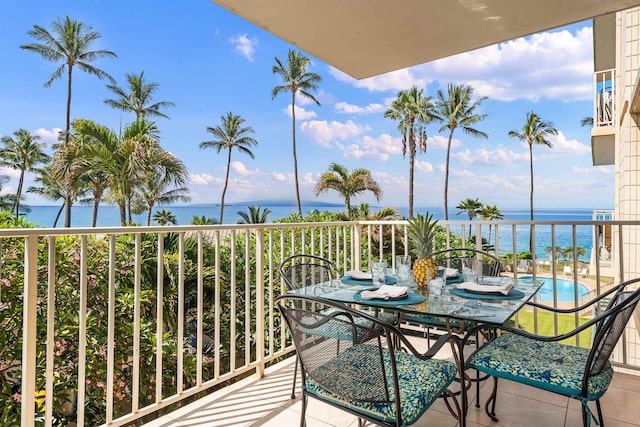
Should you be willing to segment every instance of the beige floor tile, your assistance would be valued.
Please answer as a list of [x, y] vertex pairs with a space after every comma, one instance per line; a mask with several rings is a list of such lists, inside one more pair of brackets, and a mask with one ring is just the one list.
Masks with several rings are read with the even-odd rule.
[[549, 403], [500, 391], [498, 392], [496, 408], [496, 416], [500, 419], [498, 423], [493, 423], [486, 413], [484, 407], [485, 402], [489, 392], [483, 388], [481, 391], [481, 401], [482, 407], [478, 409], [472, 406], [466, 419], [482, 425], [501, 426], [537, 427], [542, 426], [548, 427], [563, 426], [566, 412], [566, 407], [559, 406]]
[[[293, 358], [267, 369], [264, 379], [248, 378], [235, 385], [221, 390], [145, 425], [151, 427], [250, 427], [263, 426], [274, 427], [299, 425], [301, 405], [299, 397], [295, 400], [290, 399], [293, 370]], [[560, 426], [570, 427], [582, 425], [580, 402], [509, 381], [500, 380], [498, 400], [496, 412], [500, 422], [493, 422], [486, 414], [483, 407], [479, 409], [474, 408], [475, 386], [469, 393], [469, 411], [467, 422], [468, 427], [535, 426], [551, 427]], [[607, 427], [621, 427], [640, 426], [640, 376], [616, 373], [609, 389], [601, 401]], [[307, 414], [307, 425], [311, 427], [357, 427], [357, 418], [344, 411], [314, 399], [310, 399]], [[453, 427], [459, 424], [449, 413], [440, 398], [415, 425], [419, 427]], [[481, 402], [482, 406], [491, 392], [491, 381], [481, 383]]]

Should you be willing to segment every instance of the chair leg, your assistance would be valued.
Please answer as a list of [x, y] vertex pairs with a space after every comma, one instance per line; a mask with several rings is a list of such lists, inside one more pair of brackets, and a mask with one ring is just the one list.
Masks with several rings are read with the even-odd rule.
[[295, 360], [294, 375], [292, 389], [291, 395], [291, 399], [295, 399], [295, 394], [297, 378], [298, 366], [298, 359], [297, 354]]
[[300, 427], [305, 427], [306, 423], [306, 414], [307, 398], [306, 394], [303, 393], [301, 400], [302, 404], [301, 415]]
[[[491, 395], [487, 401], [485, 407], [485, 411], [490, 418], [495, 422], [498, 422], [499, 420], [495, 415], [496, 400], [497, 398], [498, 378], [493, 376], [494, 382], [494, 386]], [[491, 403], [491, 409], [488, 408]]]
[[604, 423], [602, 411], [600, 401], [599, 399], [596, 400], [596, 404], [598, 415], [599, 423], [601, 427], [604, 426]]

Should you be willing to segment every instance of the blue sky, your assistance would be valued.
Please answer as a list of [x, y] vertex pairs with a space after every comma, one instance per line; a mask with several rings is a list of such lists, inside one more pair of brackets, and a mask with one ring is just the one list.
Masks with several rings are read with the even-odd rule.
[[[614, 200], [613, 167], [592, 167], [589, 129], [580, 127], [580, 119], [592, 115], [593, 50], [591, 20], [566, 27], [359, 81], [312, 57], [311, 70], [323, 76], [316, 95], [322, 106], [301, 102], [297, 113], [298, 157], [302, 199], [314, 200], [313, 189], [319, 175], [334, 161], [352, 169], [359, 167], [370, 169], [385, 193], [379, 204], [368, 194], [354, 200], [387, 206], [407, 206], [408, 191], [408, 159], [402, 158], [400, 136], [395, 123], [382, 115], [399, 90], [418, 84], [430, 97], [450, 82], [474, 86], [476, 96], [488, 96], [479, 111], [489, 116], [476, 127], [490, 135], [488, 140], [473, 139], [456, 130], [453, 141], [449, 188], [449, 206], [469, 197], [503, 208], [529, 207], [529, 163], [527, 146], [507, 135], [510, 130], [521, 130], [527, 111], [534, 111], [545, 120], [551, 120], [560, 133], [551, 140], [554, 148], [534, 147], [535, 207], [612, 208]], [[1, 3], [3, 21], [0, 32], [0, 137], [24, 127], [40, 136], [50, 146], [65, 121], [66, 79], [59, 79], [49, 89], [43, 86], [56, 66], [33, 53], [19, 49], [19, 45], [34, 42], [26, 33], [36, 24], [49, 28], [52, 21], [65, 15], [91, 26], [103, 36], [94, 47], [113, 50], [119, 57], [94, 63], [115, 78], [120, 86], [126, 87], [124, 74], [144, 71], [146, 79], [160, 84], [155, 101], [171, 101], [177, 105], [164, 111], [171, 119], [158, 119], [162, 146], [181, 158], [189, 170], [192, 203], [216, 203], [220, 200], [227, 157], [211, 149], [201, 150], [198, 143], [211, 139], [205, 128], [219, 125], [221, 116], [229, 111], [242, 116], [260, 144], [254, 149], [255, 159], [234, 151], [226, 202], [272, 199], [294, 199], [289, 96], [271, 99], [271, 88], [281, 83], [271, 70], [275, 56], [284, 60], [290, 45], [207, 0], [155, 1], [32, 0]], [[428, 128], [428, 151], [417, 156], [415, 187], [415, 206], [442, 206], [446, 136], [435, 123]], [[74, 70], [72, 118], [88, 118], [116, 130], [134, 117], [106, 106], [102, 100], [114, 96], [98, 78]], [[3, 190], [13, 192], [17, 183], [15, 171], [3, 171], [13, 177]], [[329, 202], [341, 202], [337, 194], [327, 193], [317, 199]], [[29, 194], [28, 204], [51, 204]]]

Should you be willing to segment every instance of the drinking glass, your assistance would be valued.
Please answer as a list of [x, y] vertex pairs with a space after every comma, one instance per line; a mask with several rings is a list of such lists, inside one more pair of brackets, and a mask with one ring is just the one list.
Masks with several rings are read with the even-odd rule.
[[428, 288], [429, 296], [435, 299], [439, 299], [443, 294], [443, 288], [445, 284], [445, 280], [444, 279], [440, 277], [436, 277], [429, 282]]
[[405, 283], [409, 281], [411, 274], [411, 255], [396, 255], [396, 266], [398, 282]]
[[386, 261], [381, 261], [379, 262], [372, 262], [371, 267], [372, 279], [373, 285], [380, 286], [385, 285], [386, 267]]
[[477, 271], [472, 269], [468, 269], [463, 272], [463, 278], [465, 282], [471, 282], [476, 283], [478, 282], [478, 278], [479, 276]]

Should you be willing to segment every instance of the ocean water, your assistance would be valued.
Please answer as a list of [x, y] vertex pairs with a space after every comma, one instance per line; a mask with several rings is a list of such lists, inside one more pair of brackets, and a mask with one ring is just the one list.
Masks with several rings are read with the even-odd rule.
[[[176, 217], [179, 225], [189, 225], [194, 216], [219, 217], [219, 205], [196, 205], [194, 206], [158, 206], [154, 211], [164, 209], [171, 210]], [[592, 219], [592, 209], [538, 209], [533, 213], [536, 221], [588, 221]], [[26, 216], [29, 220], [42, 227], [52, 227], [60, 206], [33, 206]], [[549, 259], [544, 249], [551, 245], [551, 226], [536, 226], [536, 256], [541, 259]], [[99, 210], [97, 222], [97, 226], [120, 226], [119, 210], [116, 206], [102, 205]], [[593, 243], [593, 227], [583, 226], [576, 226], [576, 245], [586, 248], [587, 253], [580, 260], [588, 261]], [[92, 207], [76, 205], [72, 209], [72, 227], [91, 227]], [[288, 216], [297, 210], [295, 205], [270, 204], [264, 203], [259, 206], [272, 210], [267, 219], [271, 221]], [[513, 235], [511, 227], [500, 226], [498, 248], [501, 254], [513, 252]], [[569, 226], [555, 226], [556, 246], [566, 247], [573, 244], [573, 228]], [[240, 218], [237, 212], [248, 211], [248, 204], [225, 204], [224, 223], [228, 224], [237, 223]], [[529, 246], [529, 226], [516, 226], [516, 252], [527, 251]], [[525, 221], [529, 219], [529, 208], [523, 209], [502, 209], [505, 220], [518, 221]], [[313, 210], [343, 212], [345, 207], [337, 205], [321, 205], [303, 204], [303, 213], [306, 214]], [[431, 213], [437, 219], [443, 219], [443, 209], [436, 207], [419, 207], [414, 209], [414, 213]], [[455, 210], [451, 210], [450, 220], [467, 220], [466, 214], [455, 215]], [[134, 222], [146, 225], [146, 214], [134, 216]], [[406, 217], [408, 213], [408, 207], [399, 207], [401, 214]], [[56, 226], [61, 227], [65, 221], [63, 212]], [[483, 226], [483, 234], [487, 239], [488, 228]], [[491, 243], [495, 244], [494, 239], [495, 235], [492, 231]], [[373, 206], [371, 211], [375, 212], [378, 208]], [[476, 229], [472, 227], [472, 235]], [[459, 233], [458, 229], [452, 231]]]

